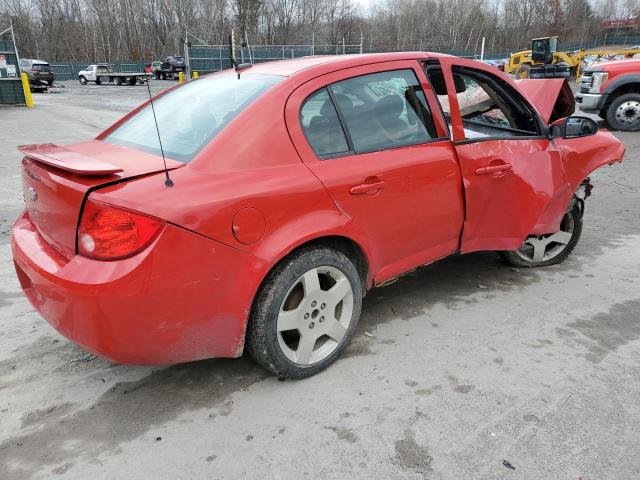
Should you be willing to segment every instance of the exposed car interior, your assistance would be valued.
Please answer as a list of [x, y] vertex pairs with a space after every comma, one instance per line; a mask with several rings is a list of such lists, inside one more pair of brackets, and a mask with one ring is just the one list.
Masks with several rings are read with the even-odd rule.
[[[481, 72], [460, 68], [453, 71], [457, 97], [466, 139], [493, 137], [534, 136], [540, 134], [540, 128], [534, 112], [518, 94], [507, 85], [500, 82]], [[427, 75], [438, 98], [447, 122], [451, 125], [450, 109], [446, 86], [442, 70], [439, 66], [429, 65], [427, 69]]]

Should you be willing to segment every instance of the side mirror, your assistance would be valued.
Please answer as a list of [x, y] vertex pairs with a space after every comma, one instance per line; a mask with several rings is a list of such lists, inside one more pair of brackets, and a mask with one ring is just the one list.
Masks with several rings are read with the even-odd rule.
[[598, 123], [589, 117], [572, 116], [557, 120], [550, 125], [550, 138], [562, 138], [567, 139], [578, 138], [593, 135], [598, 131]]

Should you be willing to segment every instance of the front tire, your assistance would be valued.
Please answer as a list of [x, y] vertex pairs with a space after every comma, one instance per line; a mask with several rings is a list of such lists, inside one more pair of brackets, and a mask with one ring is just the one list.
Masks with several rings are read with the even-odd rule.
[[79, 81], [81, 85], [85, 85], [87, 84], [87, 80], [86, 77], [82, 76], [80, 76], [79, 79]]
[[517, 69], [515, 73], [516, 78], [519, 79], [526, 79], [530, 77], [530, 74], [531, 66], [527, 64], [521, 64]]
[[354, 265], [344, 253], [322, 246], [302, 248], [285, 259], [268, 275], [255, 300], [247, 328], [247, 350], [256, 362], [279, 377], [298, 379], [309, 377], [325, 369], [335, 361], [350, 341], [355, 331], [362, 307], [362, 287], [360, 277]]
[[626, 131], [640, 131], [640, 93], [627, 93], [618, 97], [613, 100], [607, 109], [606, 114], [606, 120], [609, 127], [615, 130]]
[[582, 203], [574, 200], [560, 223], [560, 231], [551, 234], [531, 236], [526, 239], [518, 250], [512, 251], [500, 252], [504, 259], [510, 264], [517, 267], [542, 267], [561, 263], [572, 253], [580, 238], [583, 225], [583, 218]]

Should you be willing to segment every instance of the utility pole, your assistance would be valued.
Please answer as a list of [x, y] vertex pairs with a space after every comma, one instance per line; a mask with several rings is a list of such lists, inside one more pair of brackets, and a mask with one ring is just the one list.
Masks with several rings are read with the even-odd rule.
[[480, 60], [483, 61], [484, 59], [485, 40], [485, 39], [484, 35], [482, 38], [481, 47]]

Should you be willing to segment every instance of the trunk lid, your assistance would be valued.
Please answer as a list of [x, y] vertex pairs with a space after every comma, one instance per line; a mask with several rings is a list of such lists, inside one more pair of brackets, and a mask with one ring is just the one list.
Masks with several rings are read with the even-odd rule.
[[[70, 260], [76, 253], [76, 232], [83, 203], [87, 192], [101, 186], [136, 177], [164, 171], [162, 157], [95, 140], [64, 147], [51, 144], [20, 146], [19, 150], [25, 154], [22, 163], [22, 177], [24, 198], [31, 221], [42, 238], [63, 256]], [[172, 169], [185, 165], [176, 161], [167, 159], [167, 167]], [[158, 188], [164, 188], [161, 182]]]

